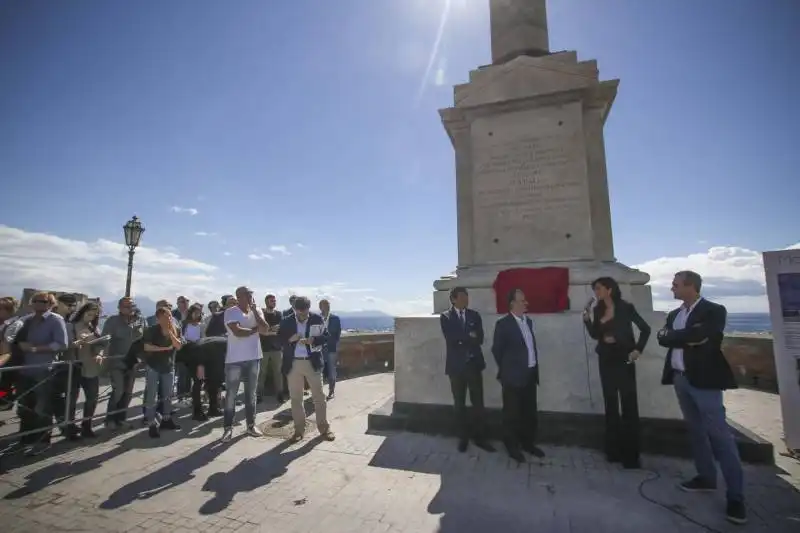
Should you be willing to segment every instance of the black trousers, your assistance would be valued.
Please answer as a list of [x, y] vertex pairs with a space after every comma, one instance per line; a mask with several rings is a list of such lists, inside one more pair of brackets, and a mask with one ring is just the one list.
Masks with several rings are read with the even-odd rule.
[[38, 431], [32, 434], [20, 437], [22, 444], [31, 444], [41, 441], [50, 443], [51, 435], [51, 429], [45, 429], [52, 424], [52, 392], [53, 384], [52, 377], [46, 373], [38, 375], [18, 375], [17, 380], [18, 393], [17, 412], [20, 420], [19, 429], [21, 433], [29, 431]]
[[520, 387], [509, 386], [503, 383], [502, 390], [502, 414], [503, 420], [504, 442], [507, 448], [517, 450], [522, 446], [533, 446], [536, 440], [538, 431], [538, 411], [536, 374], [536, 368], [530, 368], [524, 385]]
[[[451, 384], [458, 435], [461, 439], [474, 438], [483, 438], [485, 434], [484, 394], [483, 390], [482, 371], [473, 362], [468, 362], [463, 372], [457, 375], [449, 375]], [[472, 409], [470, 413], [466, 405], [467, 394], [469, 397]]]
[[639, 433], [639, 418], [635, 364], [627, 364], [628, 351], [611, 346], [604, 346], [599, 354], [599, 367], [605, 410], [605, 451], [610, 460], [620, 460], [624, 462], [638, 462], [640, 452]]
[[[73, 366], [71, 379], [72, 383], [70, 384], [70, 380], [69, 367], [65, 365], [60, 365], [53, 368], [52, 373], [52, 405], [53, 415], [57, 423], [61, 424], [70, 421], [74, 421], [80, 384], [81, 370], [79, 365]], [[65, 413], [67, 406], [67, 400], [68, 394], [70, 400], [69, 409], [69, 413]], [[67, 429], [64, 425], [62, 431]]]
[[219, 384], [218, 380], [204, 380], [198, 379], [195, 374], [192, 378], [192, 389], [191, 391], [193, 412], [198, 413], [203, 411], [202, 402], [202, 389], [204, 385], [208, 396], [209, 404], [209, 411], [213, 413], [220, 411], [219, 404]]

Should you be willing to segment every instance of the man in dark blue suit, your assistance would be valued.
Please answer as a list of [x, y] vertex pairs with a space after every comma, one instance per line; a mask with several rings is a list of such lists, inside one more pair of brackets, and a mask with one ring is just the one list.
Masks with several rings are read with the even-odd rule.
[[310, 301], [304, 297], [296, 297], [294, 304], [294, 315], [285, 318], [281, 321], [278, 332], [278, 339], [282, 347], [282, 373], [287, 376], [288, 388], [294, 425], [294, 434], [290, 441], [297, 442], [303, 438], [305, 429], [306, 415], [303, 403], [304, 382], [308, 381], [315, 410], [317, 426], [323, 439], [333, 441], [336, 436], [330, 431], [327, 415], [327, 407], [322, 385], [322, 351], [328, 336], [323, 319], [320, 315], [310, 313]]
[[[496, 451], [485, 438], [484, 404], [482, 374], [486, 366], [481, 347], [484, 340], [484, 333], [480, 313], [467, 308], [469, 302], [468, 291], [462, 287], [455, 287], [450, 292], [451, 309], [440, 315], [440, 322], [446, 345], [446, 358], [445, 371], [450, 379], [459, 436], [458, 450], [462, 452], [466, 451], [471, 436], [477, 446], [487, 451]], [[473, 412], [472, 418], [468, 416], [466, 405], [467, 392], [469, 396]]]
[[537, 390], [539, 379], [539, 360], [532, 320], [526, 316], [527, 302], [524, 293], [518, 289], [512, 289], [508, 295], [509, 313], [497, 321], [494, 332], [492, 351], [498, 366], [498, 378], [502, 387], [504, 443], [511, 458], [520, 463], [525, 462], [521, 449], [536, 457], [544, 457], [544, 452], [534, 444], [537, 434], [538, 421]]

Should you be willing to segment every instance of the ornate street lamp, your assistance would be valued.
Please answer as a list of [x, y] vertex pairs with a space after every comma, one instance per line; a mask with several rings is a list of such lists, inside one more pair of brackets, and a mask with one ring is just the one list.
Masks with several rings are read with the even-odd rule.
[[125, 243], [128, 248], [128, 263], [125, 296], [130, 297], [134, 253], [140, 242], [141, 237], [145, 230], [138, 217], [135, 216], [123, 226], [125, 239]]

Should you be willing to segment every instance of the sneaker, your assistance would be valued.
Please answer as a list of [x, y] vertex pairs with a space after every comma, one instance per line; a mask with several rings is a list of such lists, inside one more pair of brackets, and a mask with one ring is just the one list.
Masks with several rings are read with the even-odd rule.
[[170, 419], [163, 420], [160, 426], [161, 429], [166, 430], [173, 430], [177, 431], [181, 429], [179, 425], [175, 422], [173, 418], [168, 418]]
[[262, 431], [257, 427], [257, 426], [253, 425], [252, 426], [248, 426], [247, 431], [246, 430], [247, 435], [254, 437], [263, 437], [264, 435]]
[[93, 430], [92, 426], [89, 422], [88, 424], [82, 424], [81, 429], [81, 436], [84, 438], [95, 438], [96, 436], [95, 432]]
[[710, 483], [709, 483], [699, 476], [697, 476], [692, 479], [688, 481], [681, 483], [679, 486], [680, 489], [686, 492], [708, 492], [716, 490], [716, 486]]
[[739, 525], [747, 524], [746, 508], [743, 502], [734, 500], [728, 500], [726, 510], [726, 518], [729, 522]]
[[153, 438], [158, 438], [160, 437], [160, 433], [159, 426], [155, 424], [150, 424], [148, 432], [150, 437]]
[[225, 428], [223, 432], [222, 439], [221, 437], [222, 442], [229, 442], [231, 441], [233, 436], [233, 432], [232, 428], [228, 427], [230, 428]]

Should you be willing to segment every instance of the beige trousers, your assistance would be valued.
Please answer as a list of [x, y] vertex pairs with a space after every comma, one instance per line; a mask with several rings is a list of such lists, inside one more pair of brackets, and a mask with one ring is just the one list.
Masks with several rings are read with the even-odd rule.
[[287, 377], [292, 413], [296, 434], [302, 435], [305, 429], [306, 415], [304, 405], [304, 380], [308, 382], [315, 411], [317, 426], [321, 434], [329, 431], [329, 424], [327, 418], [327, 405], [325, 396], [323, 392], [322, 375], [321, 370], [315, 371], [308, 359], [295, 359]]

